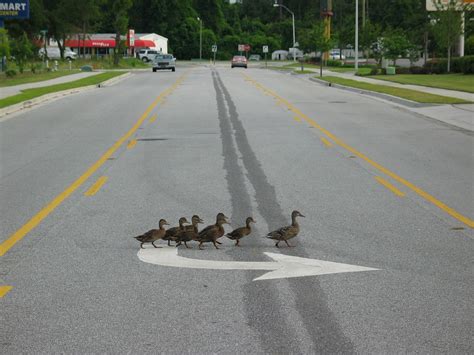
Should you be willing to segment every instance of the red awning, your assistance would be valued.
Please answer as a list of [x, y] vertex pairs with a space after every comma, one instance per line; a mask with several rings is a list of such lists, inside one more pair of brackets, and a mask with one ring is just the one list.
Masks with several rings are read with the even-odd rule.
[[72, 47], [74, 48], [81, 47], [106, 48], [111, 48], [115, 47], [115, 40], [113, 39], [88, 40], [84, 40], [70, 39], [72, 40], [66, 40], [65, 42], [65, 46], [68, 47]]
[[134, 47], [155, 47], [155, 43], [151, 40], [144, 40], [136, 39], [134, 42]]

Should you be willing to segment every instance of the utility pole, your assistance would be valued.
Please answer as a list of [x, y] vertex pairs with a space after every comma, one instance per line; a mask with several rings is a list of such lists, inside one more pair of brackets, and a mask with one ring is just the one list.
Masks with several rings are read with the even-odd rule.
[[358, 10], [359, 3], [358, 0], [356, 0], [355, 9], [355, 70], [357, 74], [358, 68], [358, 28], [359, 24], [358, 23], [358, 19], [359, 15]]
[[201, 62], [202, 59], [202, 18], [201, 20], [198, 16], [197, 18], [199, 22], [200, 20], [200, 41], [199, 58]]

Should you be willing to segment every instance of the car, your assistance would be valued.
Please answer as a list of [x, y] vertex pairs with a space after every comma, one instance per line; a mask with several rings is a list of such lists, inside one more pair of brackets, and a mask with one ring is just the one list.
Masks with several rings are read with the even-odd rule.
[[249, 57], [249, 61], [260, 61], [261, 58], [260, 55], [256, 54], [251, 55]]
[[159, 51], [151, 49], [142, 49], [138, 51], [137, 55], [138, 59], [142, 60], [144, 62], [149, 62], [154, 60], [157, 55], [161, 54]]
[[[47, 46], [46, 51], [47, 58], [52, 59], [61, 59], [61, 57], [59, 47], [48, 47]], [[69, 48], [65, 48], [64, 51], [64, 58], [67, 60], [73, 60], [77, 58], [77, 53], [76, 53]], [[41, 57], [44, 57], [45, 53], [45, 49], [41, 47], [37, 54]]]
[[247, 68], [247, 58], [244, 56], [237, 55], [233, 57], [231, 63], [231, 68], [238, 67], [242, 67]]
[[154, 57], [152, 70], [155, 72], [158, 70], [165, 70], [167, 69], [172, 71], [175, 72], [175, 68], [176, 58], [171, 54], [159, 54], [155, 58]]
[[333, 60], [344, 60], [346, 59], [344, 55], [341, 55], [340, 50], [338, 49], [332, 49], [329, 54], [329, 58]]

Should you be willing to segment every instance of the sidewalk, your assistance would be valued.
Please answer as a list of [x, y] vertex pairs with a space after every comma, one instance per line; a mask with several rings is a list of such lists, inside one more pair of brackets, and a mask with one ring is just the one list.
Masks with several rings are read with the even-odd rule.
[[378, 80], [374, 78], [370, 78], [366, 77], [356, 76], [354, 72], [339, 73], [328, 70], [323, 70], [323, 75], [339, 77], [356, 81], [364, 82], [372, 84], [388, 86], [409, 89], [422, 92], [438, 95], [457, 98], [462, 99], [469, 101], [474, 101], [474, 94], [466, 92], [436, 88], [429, 87], [417, 85], [407, 84], [403, 84], [382, 80]]
[[87, 77], [99, 74], [102, 71], [95, 71], [93, 72], [84, 72], [68, 75], [53, 79], [38, 82], [6, 87], [0, 87], [0, 99], [11, 96], [19, 94], [22, 90], [31, 88], [35, 88], [54, 85], [73, 81], [81, 79]]
[[[459, 128], [474, 132], [474, 104], [450, 105], [449, 104], [443, 105], [436, 104], [430, 105], [426, 105], [422, 104], [414, 107], [402, 103], [404, 99], [390, 101], [390, 103], [402, 109], [421, 115], [427, 118], [437, 120]], [[370, 78], [356, 76], [354, 72], [338, 73], [327, 70], [323, 70], [323, 76], [332, 76], [379, 85], [383, 85], [414, 90], [427, 93], [462, 99], [474, 102], [474, 94], [460, 91], [450, 90], [414, 85], [402, 84]], [[387, 95], [374, 93], [374, 99], [385, 100], [380, 96], [389, 96]], [[354, 92], [363, 92], [360, 90], [351, 88], [347, 89]], [[315, 70], [315, 74], [320, 72]]]

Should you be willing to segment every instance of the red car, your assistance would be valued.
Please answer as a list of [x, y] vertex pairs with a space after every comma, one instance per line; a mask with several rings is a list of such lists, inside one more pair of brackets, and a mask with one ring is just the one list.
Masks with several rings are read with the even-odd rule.
[[242, 67], [247, 68], [247, 60], [245, 56], [234, 56], [232, 59], [231, 64], [231, 68], [238, 67]]

